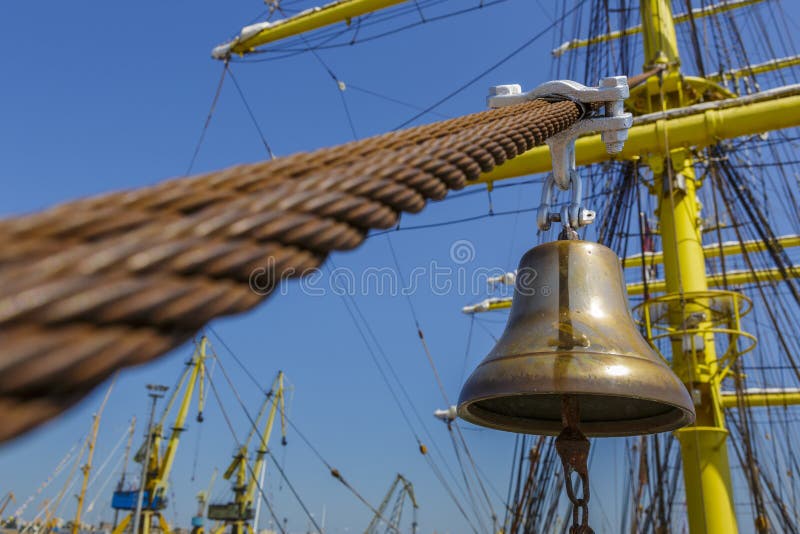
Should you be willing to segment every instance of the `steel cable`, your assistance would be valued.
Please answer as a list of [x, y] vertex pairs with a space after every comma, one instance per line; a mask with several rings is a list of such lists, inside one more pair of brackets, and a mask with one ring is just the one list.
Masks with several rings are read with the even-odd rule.
[[0, 410], [4, 415], [0, 441], [7, 440], [64, 411], [119, 368], [146, 362], [181, 344], [213, 318], [247, 311], [268, 296], [283, 279], [299, 277], [320, 265], [331, 251], [351, 249], [361, 244], [370, 230], [392, 228], [402, 212], [419, 212], [429, 200], [439, 200], [503, 162], [538, 145], [581, 118], [584, 110], [575, 102], [535, 100], [520, 105], [483, 112], [267, 162], [243, 165], [196, 177], [172, 179], [155, 186], [73, 201], [39, 213], [0, 221]]

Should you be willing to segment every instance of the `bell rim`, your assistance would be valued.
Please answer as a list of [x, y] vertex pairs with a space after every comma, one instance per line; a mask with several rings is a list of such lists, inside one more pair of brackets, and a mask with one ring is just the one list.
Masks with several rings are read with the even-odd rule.
[[[644, 418], [610, 421], [581, 422], [580, 429], [588, 437], [625, 437], [655, 434], [678, 430], [694, 424], [696, 419], [695, 412], [680, 405], [662, 400], [626, 394], [574, 392], [570, 394], [586, 397], [611, 397], [652, 402], [671, 407], [668, 412]], [[556, 391], [539, 391], [522, 393], [489, 395], [458, 403], [457, 414], [460, 419], [475, 425], [520, 434], [557, 436], [563, 428], [561, 421], [537, 419], [533, 420], [504, 415], [477, 407], [477, 403], [491, 399], [513, 397], [536, 396], [563, 396], [563, 393]], [[646, 430], [634, 429], [628, 431], [612, 428], [616, 425], [623, 426], [634, 426], [638, 424], [652, 426]], [[537, 428], [525, 431], [524, 426]], [[607, 431], [601, 428], [609, 426], [613, 427]], [[481, 416], [486, 413], [489, 417]]]

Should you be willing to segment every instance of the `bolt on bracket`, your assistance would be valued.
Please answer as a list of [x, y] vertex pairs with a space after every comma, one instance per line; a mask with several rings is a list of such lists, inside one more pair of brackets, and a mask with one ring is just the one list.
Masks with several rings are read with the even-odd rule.
[[[546, 142], [550, 149], [553, 171], [545, 184], [537, 222], [540, 229], [548, 230], [551, 222], [560, 222], [565, 226], [577, 228], [593, 223], [596, 212], [581, 208], [581, 179], [576, 167], [575, 141], [580, 135], [592, 132], [599, 132], [609, 154], [617, 154], [621, 152], [628, 137], [628, 131], [633, 121], [632, 114], [624, 111], [624, 100], [630, 95], [626, 76], [615, 76], [601, 79], [598, 87], [588, 87], [570, 80], [559, 80], [547, 82], [530, 91], [523, 93], [519, 84], [494, 86], [490, 88], [487, 104], [491, 109], [512, 105], [539, 98], [557, 96], [585, 104], [602, 104], [603, 114], [594, 114], [577, 122], [567, 129], [549, 138]], [[554, 186], [564, 191], [572, 189], [571, 203], [561, 213], [549, 211], [553, 201]]]

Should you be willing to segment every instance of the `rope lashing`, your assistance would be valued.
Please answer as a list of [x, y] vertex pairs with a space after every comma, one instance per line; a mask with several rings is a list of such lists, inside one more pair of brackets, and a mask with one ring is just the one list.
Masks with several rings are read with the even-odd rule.
[[[38, 213], [0, 221], [0, 414], [0, 441], [6, 441], [64, 411], [108, 377], [114, 370], [146, 362], [180, 345], [213, 318], [247, 311], [262, 301], [284, 277], [298, 277], [321, 264], [331, 251], [355, 249], [372, 229], [388, 229], [397, 223], [400, 212], [419, 212], [429, 200], [438, 200], [498, 165], [538, 145], [583, 117], [584, 109], [573, 101], [531, 101], [262, 163], [243, 165], [196, 177], [172, 179], [151, 187], [73, 201]], [[251, 289], [250, 278], [260, 268], [259, 292]]]

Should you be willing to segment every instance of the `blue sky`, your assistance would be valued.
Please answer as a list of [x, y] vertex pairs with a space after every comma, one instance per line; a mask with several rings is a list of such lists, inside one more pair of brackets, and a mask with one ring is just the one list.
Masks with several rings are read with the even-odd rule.
[[[259, 0], [145, 2], [14, 2], [0, 8], [3, 78], [0, 89], [0, 179], [7, 194], [0, 196], [0, 215], [8, 216], [41, 209], [62, 201], [111, 190], [145, 186], [186, 172], [223, 66], [210, 58], [210, 50], [264, 10]], [[422, 457], [341, 299], [328, 289], [323, 296], [310, 296], [295, 282], [285, 292], [244, 316], [215, 321], [213, 328], [267, 388], [280, 368], [293, 387], [289, 416], [320, 452], [371, 502], [377, 505], [398, 471], [414, 482], [420, 504], [420, 532], [465, 532], [467, 527]], [[319, 52], [324, 62], [346, 83], [420, 106], [431, 104], [548, 26], [552, 2], [511, 1], [362, 44]], [[459, 308], [489, 295], [484, 287], [441, 294], [424, 283], [408, 298], [370, 293], [355, 298], [431, 433], [454, 469], [456, 463], [446, 430], [430, 413], [445, 405], [419, 342], [409, 301], [422, 326], [449, 398], [455, 401], [463, 378], [490, 349], [505, 320], [503, 313], [484, 317], [472, 327]], [[305, 54], [277, 61], [231, 66], [274, 152], [279, 156], [352, 140], [338, 89], [316, 58]], [[537, 242], [534, 213], [529, 212], [422, 230], [400, 231], [390, 236], [404, 274], [432, 264], [468, 274], [480, 266], [512, 270], [522, 253]], [[84, 435], [103, 392], [99, 390], [61, 418], [0, 448], [0, 493], [12, 489], [21, 501], [35, 492], [70, 447]], [[213, 468], [225, 469], [235, 445], [216, 402], [210, 397], [202, 432], [193, 421], [183, 440], [173, 474], [168, 518], [185, 527], [196, 507], [195, 493], [206, 486]], [[372, 513], [332, 477], [316, 457], [291, 430], [285, 453], [272, 443], [292, 483], [318, 520], [325, 510], [328, 533], [364, 530]], [[147, 404], [144, 385], [155, 381], [172, 386], [192, 348], [186, 346], [151, 364], [125, 371], [118, 380], [103, 418], [95, 464], [102, 463], [135, 414], [140, 420], [136, 441], [140, 441]], [[234, 86], [227, 80], [193, 172], [201, 172], [265, 158], [264, 148]], [[558, 44], [550, 33], [511, 60], [437, 109], [448, 117], [481, 110], [489, 85], [514, 82], [529, 87], [551, 78], [549, 49]], [[514, 436], [463, 425], [466, 438], [489, 483], [498, 513], [502, 515], [497, 494], [505, 494]], [[416, 112], [351, 88], [344, 92], [359, 137], [388, 131]], [[487, 214], [489, 201], [484, 191], [430, 206], [423, 214], [402, 218], [404, 227]], [[348, 268], [359, 276], [368, 268], [395, 269], [386, 236], [371, 237], [358, 251], [337, 255], [327, 269]], [[598, 442], [595, 477], [600, 488], [622, 487], [625, 452], [619, 442]], [[276, 471], [269, 470], [267, 487], [279, 516], [288, 518], [289, 532], [303, 532], [309, 522]], [[539, 185], [522, 185], [493, 193], [496, 212], [537, 206]], [[262, 397], [213, 334], [211, 340], [252, 412]], [[594, 492], [591, 510], [599, 525], [613, 525], [619, 505], [617, 490]], [[240, 438], [247, 430], [247, 420], [221, 378], [215, 379]], [[110, 518], [108, 499], [115, 477], [88, 518]], [[465, 264], [454, 261], [450, 248], [466, 239], [473, 253]], [[70, 518], [75, 510], [71, 491], [60, 513]], [[224, 498], [228, 484], [218, 479], [213, 495]], [[444, 3], [448, 10], [469, 2], [459, 0]], [[108, 471], [88, 494], [93, 500]], [[45, 492], [53, 494], [64, 480], [62, 476]]]

